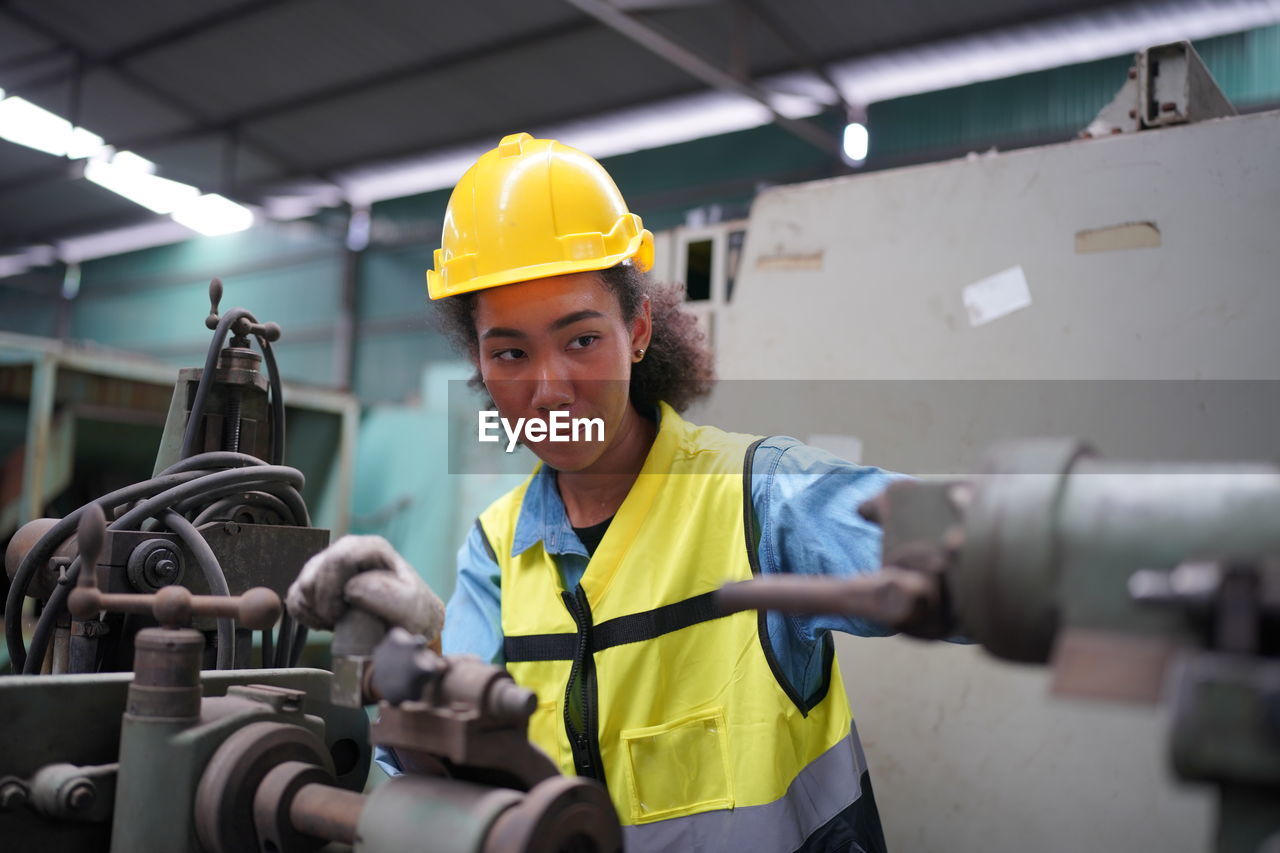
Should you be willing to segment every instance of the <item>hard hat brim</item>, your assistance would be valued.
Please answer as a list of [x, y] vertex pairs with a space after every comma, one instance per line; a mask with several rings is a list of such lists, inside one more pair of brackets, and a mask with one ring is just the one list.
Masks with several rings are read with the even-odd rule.
[[563, 260], [505, 270], [497, 273], [470, 278], [461, 286], [447, 286], [442, 276], [434, 268], [426, 271], [429, 298], [433, 301], [480, 290], [560, 275], [608, 269], [630, 259], [642, 273], [652, 269], [654, 258], [653, 235], [645, 228], [630, 241], [626, 249], [614, 254], [588, 259], [568, 261]]

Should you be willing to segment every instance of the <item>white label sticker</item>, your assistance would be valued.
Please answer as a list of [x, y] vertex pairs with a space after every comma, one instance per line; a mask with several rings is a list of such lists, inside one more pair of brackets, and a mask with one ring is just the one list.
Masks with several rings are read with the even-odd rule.
[[1032, 300], [1025, 276], [1019, 265], [964, 287], [962, 297], [972, 326], [982, 325], [1031, 305]]
[[808, 445], [830, 453], [837, 457], [856, 464], [861, 464], [863, 448], [862, 441], [855, 436], [844, 434], [813, 434], [808, 437]]

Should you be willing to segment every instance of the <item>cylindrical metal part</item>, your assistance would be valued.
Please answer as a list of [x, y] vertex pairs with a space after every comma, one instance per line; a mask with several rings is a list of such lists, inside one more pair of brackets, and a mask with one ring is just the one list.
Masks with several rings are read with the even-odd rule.
[[487, 712], [498, 720], [510, 723], [520, 723], [528, 720], [537, 708], [537, 697], [533, 692], [516, 684], [515, 681], [502, 679], [493, 683], [487, 698]]
[[615, 810], [605, 790], [592, 780], [558, 775], [538, 783], [517, 805], [501, 813], [486, 838], [483, 853], [561, 853], [568, 850], [577, 853], [620, 853], [623, 845], [622, 830]]
[[198, 719], [201, 703], [200, 664], [205, 644], [204, 635], [191, 629], [147, 628], [136, 634], [134, 655], [135, 677], [128, 690], [127, 715], [135, 717], [174, 720]]
[[327, 785], [311, 783], [303, 786], [295, 794], [289, 807], [289, 816], [294, 828], [301, 832], [321, 839], [349, 844], [354, 844], [357, 834], [357, 826], [366, 802], [364, 795]]
[[715, 605], [722, 612], [729, 613], [750, 609], [772, 610], [789, 613], [838, 613], [850, 615], [896, 629], [927, 605], [934, 593], [932, 581], [923, 574], [889, 567], [880, 572], [849, 578], [830, 578], [775, 576], [728, 584], [715, 593]]
[[387, 624], [376, 616], [357, 608], [351, 608], [340, 618], [335, 626], [331, 643], [331, 653], [335, 656], [372, 656], [375, 648], [387, 634]]
[[[354, 839], [355, 828], [363, 798], [359, 795], [340, 789], [329, 788], [334, 777], [319, 765], [299, 761], [284, 761], [269, 770], [258, 785], [253, 797], [253, 820], [260, 850], [282, 853], [309, 853], [320, 848], [328, 841], [340, 840], [349, 843]], [[292, 817], [295, 798], [305, 789], [326, 789], [353, 797], [360, 801], [353, 810], [347, 802], [335, 802], [324, 790], [311, 792], [310, 803], [300, 808], [299, 820]]]
[[429, 839], [433, 853], [475, 853], [484, 849], [485, 840], [494, 822], [501, 814], [521, 801], [523, 795], [511, 789], [487, 787], [448, 778], [406, 775], [395, 777], [378, 787], [368, 796], [358, 824], [358, 851], [422, 850]]
[[[45, 534], [58, 523], [59, 519], [39, 518], [31, 521], [19, 528], [12, 537], [5, 551], [4, 560], [6, 572], [11, 580], [15, 576], [23, 559]], [[46, 601], [57, 584], [59, 574], [54, 563], [57, 558], [72, 559], [78, 552], [77, 537], [73, 534], [60, 545], [43, 566], [37, 569], [27, 588], [27, 596]]]
[[[195, 830], [203, 849], [209, 853], [239, 853], [270, 848], [260, 842], [258, 826], [260, 822], [267, 828], [285, 829], [276, 805], [289, 794], [291, 773], [272, 775], [282, 764], [294, 762], [317, 767], [323, 775], [319, 777], [296, 776], [304, 782], [335, 779], [333, 761], [323, 742], [309, 729], [287, 723], [264, 720], [247, 724], [228, 737], [209, 760], [197, 786], [194, 803]], [[259, 788], [270, 781], [269, 790], [259, 799]], [[271, 796], [271, 787], [278, 793]]]

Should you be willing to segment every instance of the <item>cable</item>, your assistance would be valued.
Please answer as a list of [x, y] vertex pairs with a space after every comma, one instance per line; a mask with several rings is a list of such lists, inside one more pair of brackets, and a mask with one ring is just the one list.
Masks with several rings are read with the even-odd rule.
[[259, 337], [258, 341], [263, 354], [270, 384], [272, 421], [270, 459], [272, 464], [279, 465], [283, 463], [285, 452], [285, 419], [282, 386], [272, 347], [265, 338]]
[[205, 475], [196, 480], [180, 484], [145, 499], [127, 512], [117, 521], [121, 529], [134, 529], [145, 519], [154, 516], [171, 505], [199, 494], [207, 494], [212, 499], [242, 490], [246, 485], [270, 484], [274, 481], [283, 481], [299, 490], [306, 480], [300, 471], [282, 466], [256, 466], [245, 468], [224, 470]]
[[250, 312], [242, 308], [232, 308], [221, 317], [218, 323], [206, 357], [205, 365], [194, 396], [180, 451], [180, 458], [184, 459], [194, 455], [196, 439], [200, 431], [208, 395], [212, 384], [223, 342], [234, 323], [241, 318], [248, 318], [253, 324], [258, 322]]
[[[288, 526], [297, 526], [297, 521], [292, 512], [282, 499], [275, 495], [262, 491], [250, 491], [242, 494], [221, 499], [204, 507], [191, 521], [197, 526], [212, 520], [228, 520], [219, 516], [239, 507], [258, 506], [276, 513], [281, 518], [281, 524]], [[186, 502], [176, 508], [181, 513], [185, 513], [191, 502]]]
[[262, 654], [261, 652], [262, 659], [261, 668], [266, 669], [271, 667], [273, 663], [273, 628], [270, 627], [262, 630]]
[[254, 466], [261, 466], [266, 464], [263, 460], [245, 453], [225, 451], [210, 451], [182, 459], [160, 472], [159, 476], [193, 470], [214, 470]]
[[[273, 486], [281, 481], [300, 489], [305, 480], [301, 472], [288, 467], [261, 465], [219, 471], [202, 475], [196, 472], [185, 472], [155, 479], [107, 496], [102, 501], [112, 500], [114, 506], [137, 497], [147, 496], [156, 483], [169, 487], [142, 500], [109, 526], [111, 530], [138, 529], [143, 521], [166, 511], [175, 503], [199, 493], [205, 494], [212, 500], [241, 490], [247, 485]], [[37, 668], [42, 661], [49, 636], [70, 592], [70, 586], [61, 585], [55, 589], [37, 623], [30, 657], [35, 658]], [[57, 544], [64, 540], [77, 522], [83, 507], [58, 522], [27, 555], [15, 576], [11, 597], [19, 587], [18, 580], [22, 577], [22, 597], [37, 565], [47, 562], [48, 553], [37, 562], [31, 559], [60, 527], [62, 531]], [[12, 660], [18, 661], [13, 636], [17, 638], [16, 647], [26, 664], [23, 671], [29, 671], [31, 660], [22, 648], [20, 627], [14, 619], [14, 631], [10, 633], [9, 610], [11, 601], [6, 601], [6, 632]], [[74, 584], [78, 574], [78, 559], [67, 572], [67, 584]], [[169, 484], [174, 477], [183, 479], [176, 485]], [[17, 611], [20, 617], [21, 601], [19, 597]], [[44, 641], [37, 645], [36, 638]], [[54, 545], [49, 554], [58, 546]]]
[[[75, 532], [83, 506], [55, 523], [36, 543], [23, 559], [13, 577], [4, 612], [7, 648], [15, 671], [21, 670], [25, 662], [26, 652], [21, 631], [21, 613], [30, 583], [38, 567], [45, 565], [58, 547]], [[122, 504], [143, 498], [172, 486], [197, 479], [201, 473], [184, 471], [167, 474], [111, 492], [96, 501], [107, 513]]]
[[[172, 509], [164, 513], [164, 523], [180, 538], [195, 557], [212, 595], [229, 596], [230, 592], [224, 573], [212, 549], [192, 524]], [[231, 617], [220, 617], [216, 619], [218, 645], [215, 669], [234, 669], [234, 623]]]
[[297, 629], [292, 645], [288, 660], [288, 666], [293, 668], [297, 666], [306, 642], [308, 631], [307, 626], [299, 623]]
[[292, 643], [294, 628], [294, 622], [286, 606], [283, 612], [280, 627], [280, 631], [272, 667], [279, 668], [287, 666], [287, 659], [292, 647]]

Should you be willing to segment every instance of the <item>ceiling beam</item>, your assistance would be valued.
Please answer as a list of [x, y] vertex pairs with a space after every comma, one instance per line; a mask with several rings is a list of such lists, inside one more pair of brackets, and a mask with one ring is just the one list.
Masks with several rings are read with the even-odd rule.
[[817, 77], [831, 89], [838, 102], [851, 117], [856, 109], [847, 102], [840, 87], [795, 30], [766, 2], [758, 0], [739, 0], [741, 7], [746, 9], [777, 37], [789, 50], [799, 63]]
[[[493, 43], [444, 55], [435, 55], [421, 62], [357, 79], [334, 87], [268, 103], [224, 117], [217, 121], [197, 124], [179, 130], [110, 141], [119, 149], [142, 149], [179, 143], [204, 137], [230, 135], [241, 132], [246, 124], [308, 107], [317, 106], [338, 98], [352, 96], [428, 73], [443, 71], [482, 58], [524, 48], [540, 42], [568, 36], [594, 28], [595, 24], [587, 21], [575, 21], [569, 24], [560, 24]], [[421, 144], [396, 146], [375, 158], [345, 159], [307, 171], [300, 166], [286, 169], [284, 174], [270, 179], [267, 183], [296, 180], [317, 172], [325, 175], [325, 182], [333, 182], [332, 173], [336, 170], [385, 158], [391, 159], [423, 152]], [[61, 180], [75, 174], [67, 164], [62, 163], [0, 184], [0, 198], [7, 193]]]
[[778, 124], [801, 139], [834, 156], [838, 155], [840, 143], [837, 138], [808, 121], [791, 118], [779, 112], [766, 91], [748, 80], [741, 80], [704, 59], [647, 23], [621, 10], [605, 0], [564, 0], [580, 11], [715, 89], [740, 95], [755, 101], [768, 109]]
[[[155, 83], [125, 67], [116, 67], [115, 72], [136, 88], [188, 119], [203, 123], [206, 119], [194, 106]], [[90, 59], [79, 46], [73, 43], [60, 32], [42, 21], [11, 5], [1, 7], [5, 15], [49, 39], [59, 46], [75, 54], [82, 62]], [[291, 157], [273, 146], [242, 135], [239, 141], [247, 147], [253, 148], [287, 172], [312, 174], [293, 161]], [[325, 176], [317, 175], [323, 180], [331, 180]]]
[[221, 117], [215, 121], [168, 133], [136, 137], [119, 142], [122, 147], [144, 147], [170, 144], [213, 133], [223, 133], [231, 129], [347, 97], [363, 94], [374, 89], [400, 82], [429, 73], [444, 71], [487, 56], [497, 56], [542, 42], [569, 36], [590, 28], [592, 24], [576, 21], [570, 24], [559, 24], [449, 54], [435, 54], [419, 62], [351, 80], [331, 87], [265, 103]]

